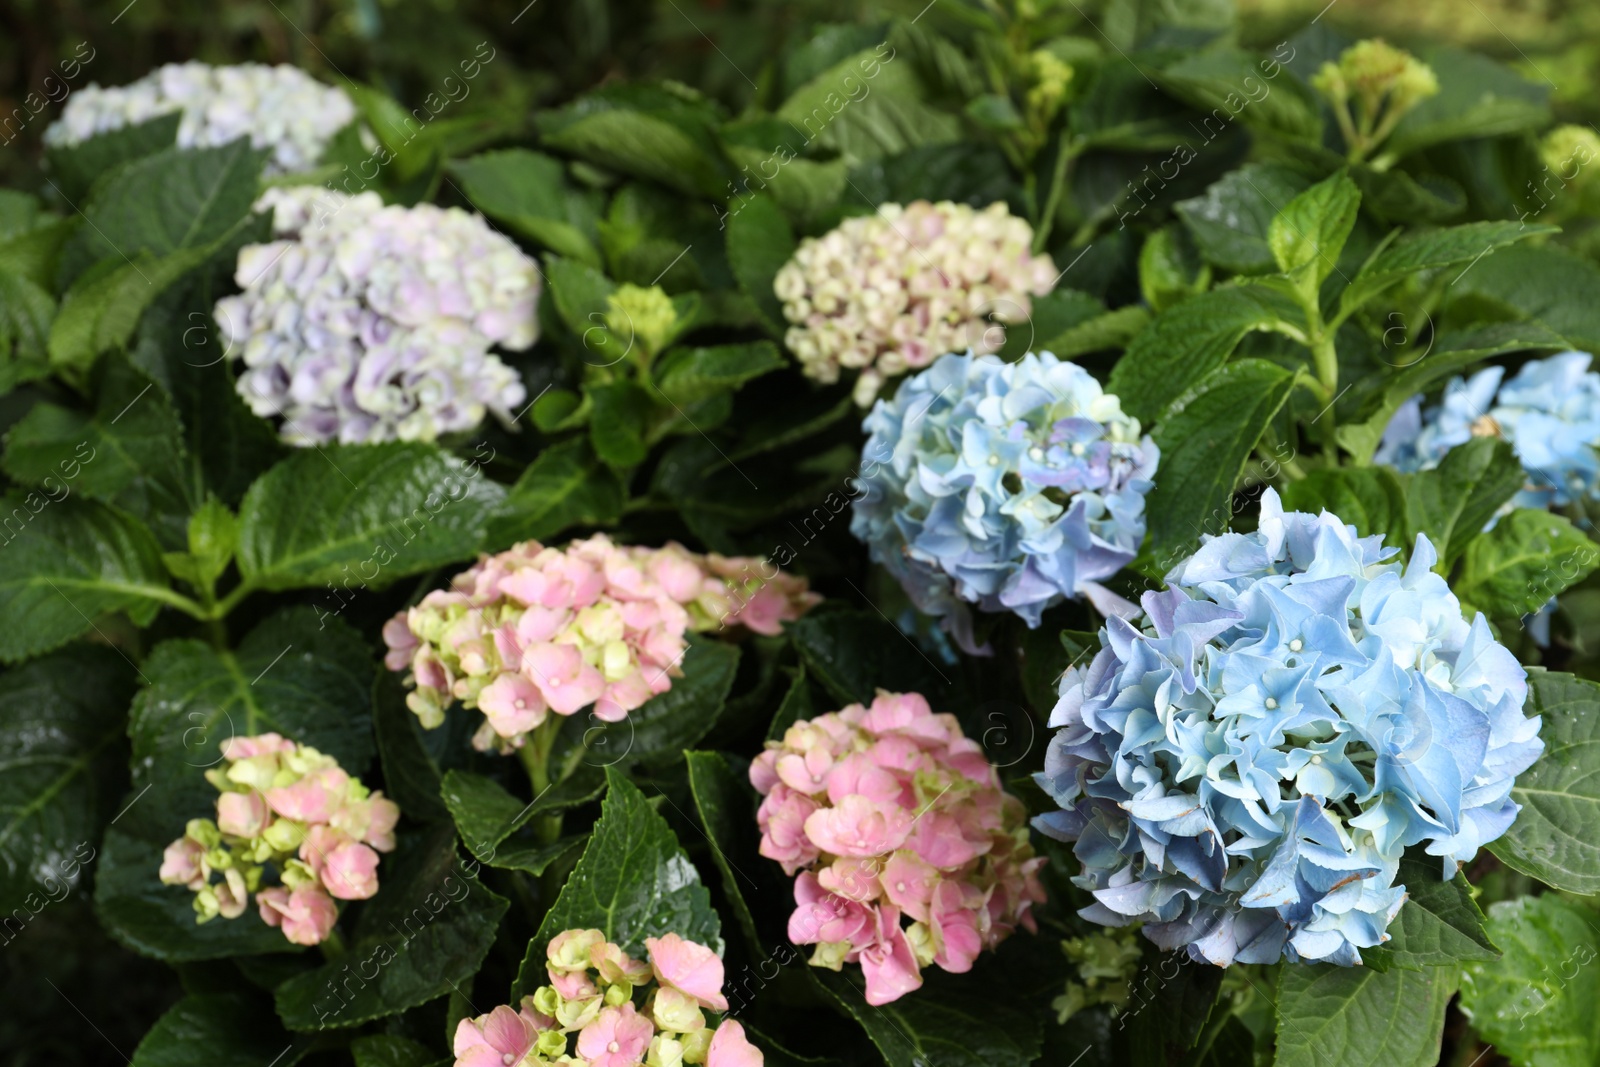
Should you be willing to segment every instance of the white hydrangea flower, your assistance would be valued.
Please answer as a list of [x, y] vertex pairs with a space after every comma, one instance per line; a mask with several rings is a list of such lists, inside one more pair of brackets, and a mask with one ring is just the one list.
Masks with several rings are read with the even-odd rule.
[[241, 249], [234, 278], [244, 292], [218, 301], [214, 314], [231, 356], [243, 362], [236, 388], [257, 415], [283, 418], [282, 437], [293, 445], [433, 439], [443, 433], [472, 429], [491, 411], [505, 422], [527, 394], [517, 373], [488, 351], [492, 344], [519, 351], [535, 342], [540, 278], [535, 261], [477, 216], [457, 208], [385, 206], [375, 192], [349, 196], [312, 186], [269, 189], [255, 207], [273, 213], [275, 241]]
[[791, 324], [785, 340], [808, 376], [828, 384], [838, 380], [841, 368], [862, 369], [853, 394], [858, 404], [868, 407], [884, 382], [951, 352], [992, 353], [1004, 345], [1004, 328], [994, 323], [1024, 323], [1032, 313], [1032, 298], [1052, 291], [1058, 274], [1049, 255], [1032, 255], [1033, 231], [1025, 220], [1012, 216], [1003, 202], [979, 211], [958, 203], [917, 201], [909, 205], [884, 204], [876, 215], [849, 219], [823, 237], [804, 239], [794, 257], [777, 273], [773, 287]]
[[344, 90], [324, 84], [294, 66], [245, 64], [217, 67], [197, 62], [165, 65], [127, 86], [103, 88], [93, 83], [71, 94], [59, 119], [45, 131], [45, 144], [56, 146], [76, 144], [99, 134], [182, 111], [176, 143], [181, 147], [214, 147], [248, 136], [254, 148], [271, 150], [265, 169], [267, 175], [307, 172], [318, 163], [333, 136], [357, 118], [356, 107]]

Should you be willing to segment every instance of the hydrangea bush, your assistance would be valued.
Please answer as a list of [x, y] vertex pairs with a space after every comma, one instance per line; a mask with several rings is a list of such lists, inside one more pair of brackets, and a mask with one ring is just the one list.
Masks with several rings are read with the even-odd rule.
[[537, 4], [510, 21], [399, 6], [250, 14], [250, 59], [299, 57], [307, 68], [207, 65], [244, 40], [226, 17], [199, 36], [163, 32], [172, 5], [72, 14], [86, 40], [69, 65], [11, 39], [0, 198], [0, 932], [4, 1062], [672, 1066], [1384, 1065], [1594, 1063], [1594, 902], [1600, 898], [1600, 599], [1594, 587], [1600, 291], [1594, 134], [1567, 65], [1524, 47], [1559, 86], [1480, 54], [1348, 34], [1376, 9], [1281, 14], [1270, 47], [1227, 4], [948, 2], [918, 12], [869, 2], [812, 25], [813, 8], [685, 3], [680, 13]]

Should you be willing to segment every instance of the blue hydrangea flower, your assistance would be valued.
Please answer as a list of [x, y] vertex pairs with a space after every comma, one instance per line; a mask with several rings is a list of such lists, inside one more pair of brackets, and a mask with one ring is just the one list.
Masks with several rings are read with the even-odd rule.
[[1310, 960], [1354, 965], [1363, 949], [1380, 943], [1406, 892], [1393, 881], [1404, 849], [1424, 842], [1448, 878], [1485, 843], [1503, 835], [1520, 810], [1509, 794], [1515, 777], [1540, 755], [1539, 718], [1525, 717], [1526, 673], [1479, 615], [1469, 624], [1443, 578], [1433, 572], [1434, 547], [1420, 534], [1408, 565], [1331, 514], [1284, 513], [1275, 492], [1264, 493], [1258, 532], [1212, 537], [1167, 576], [1168, 589], [1144, 594], [1140, 619], [1110, 618], [1101, 633], [1103, 648], [1088, 667], [1066, 672], [1050, 725], [1058, 727], [1038, 781], [1064, 808], [1035, 820], [1040, 830], [1075, 844], [1083, 871], [1074, 881], [1096, 897], [1083, 916], [1113, 927], [1140, 920], [1154, 943], [1215, 964]]
[[1511, 380], [1502, 385], [1503, 367], [1489, 367], [1468, 379], [1454, 378], [1446, 387], [1440, 405], [1423, 413], [1420, 397], [1413, 397], [1391, 420], [1375, 458], [1408, 473], [1437, 466], [1449, 450], [1477, 436], [1499, 435], [1510, 442], [1530, 479], [1513, 501], [1514, 506], [1539, 508], [1564, 506], [1587, 497], [1600, 500], [1600, 375], [1588, 370], [1592, 356], [1575, 350], [1525, 364]]
[[1160, 456], [1155, 445], [1088, 372], [1045, 352], [1009, 364], [991, 356], [948, 354], [905, 382], [891, 400], [880, 400], [862, 424], [869, 436], [851, 530], [901, 583], [918, 609], [941, 618], [965, 649], [975, 652], [968, 603], [990, 612], [1013, 611], [1035, 628], [1044, 610], [1068, 597], [1089, 596], [1102, 607], [1131, 606], [1098, 584], [1133, 559], [1145, 532], [1143, 504]]

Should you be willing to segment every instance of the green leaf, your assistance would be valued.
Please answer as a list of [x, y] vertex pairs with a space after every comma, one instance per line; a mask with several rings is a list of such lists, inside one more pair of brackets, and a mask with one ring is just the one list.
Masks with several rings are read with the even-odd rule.
[[648, 445], [644, 439], [645, 425], [653, 407], [652, 398], [643, 387], [632, 381], [618, 380], [590, 387], [587, 396], [592, 405], [589, 438], [595, 452], [608, 466], [618, 471], [626, 471], [642, 462], [648, 453]]
[[1600, 350], [1600, 269], [1588, 260], [1553, 245], [1517, 245], [1483, 258], [1445, 291], [1450, 300], [1448, 315], [1476, 317], [1486, 312], [1491, 319], [1533, 319], [1570, 342], [1569, 346], [1588, 351]]
[[595, 214], [586, 201], [567, 185], [561, 163], [552, 157], [525, 149], [509, 149], [482, 154], [450, 163], [448, 171], [461, 181], [466, 198], [484, 214], [562, 256], [570, 257], [596, 267], [601, 263], [595, 243]]
[[1445, 1008], [1456, 988], [1459, 974], [1454, 967], [1430, 967], [1420, 971], [1397, 969], [1381, 972], [1368, 968], [1304, 963], [1284, 965], [1278, 987], [1275, 1067], [1324, 1067], [1335, 1063], [1345, 1067], [1430, 1067], [1438, 1062]]
[[257, 996], [240, 992], [190, 994], [162, 1015], [138, 1045], [131, 1062], [132, 1067], [211, 1067], [222, 1062], [237, 1067], [290, 1067], [312, 1050], [310, 1040], [286, 1032], [272, 1013], [270, 1005]]
[[625, 488], [615, 474], [597, 460], [586, 438], [577, 438], [547, 447], [524, 471], [490, 519], [489, 546], [502, 547], [523, 539], [546, 540], [573, 526], [609, 526], [621, 520]]
[[1203, 195], [1175, 204], [1176, 212], [1188, 228], [1204, 258], [1222, 269], [1239, 274], [1262, 274], [1278, 269], [1268, 239], [1272, 221], [1284, 207], [1308, 188], [1310, 183], [1299, 173], [1283, 165], [1252, 163], [1229, 173], [1209, 187]]
[[0, 269], [0, 396], [20, 385], [47, 376], [50, 370], [48, 359], [48, 340], [51, 323], [56, 313], [56, 302], [48, 291], [21, 275]]
[[1504, 221], [1470, 223], [1407, 236], [1390, 245], [1364, 266], [1340, 295], [1339, 316], [1340, 320], [1387, 288], [1419, 272], [1458, 266], [1465, 268], [1455, 276], [1455, 281], [1497, 249], [1531, 237], [1558, 232], [1558, 227]]
[[1322, 123], [1319, 100], [1304, 83], [1293, 77], [1277, 80], [1265, 74], [1270, 67], [1282, 67], [1274, 62], [1232, 48], [1189, 52], [1176, 62], [1165, 65], [1156, 75], [1158, 82], [1203, 111], [1234, 117], [1245, 126], [1279, 136], [1318, 143], [1322, 140]]
[[120, 264], [145, 253], [161, 258], [186, 249], [204, 248], [223, 237], [249, 214], [256, 196], [264, 153], [252, 148], [246, 137], [220, 147], [193, 149], [171, 148], [130, 163], [116, 174], [116, 179], [99, 188], [84, 209], [86, 224], [78, 229], [63, 251], [61, 269], [64, 282], [69, 282], [92, 264], [108, 258]]
[[780, 740], [793, 723], [812, 718], [817, 713], [804, 663], [793, 670], [793, 678], [768, 728], [767, 740]]
[[1463, 560], [1463, 569], [1452, 588], [1463, 601], [1497, 619], [1517, 618], [1538, 610], [1546, 601], [1590, 575], [1600, 561], [1600, 548], [1566, 518], [1541, 509], [1519, 508], [1500, 518], [1494, 528], [1469, 542]]
[[94, 386], [96, 406], [92, 414], [47, 403], [37, 404], [9, 431], [3, 465], [7, 474], [20, 483], [58, 493], [65, 489], [118, 505], [153, 527], [165, 546], [175, 549], [182, 541], [184, 525], [194, 505], [180, 425], [166, 394], [122, 357], [104, 360]]
[[57, 902], [80, 883], [85, 865], [95, 858], [103, 821], [108, 818], [119, 773], [116, 745], [123, 733], [123, 712], [133, 690], [133, 668], [112, 649], [76, 645], [0, 675], [0, 748], [5, 754], [5, 773], [0, 776], [0, 915], [41, 911], [47, 898]]
[[537, 817], [584, 804], [599, 797], [605, 786], [604, 774], [597, 768], [581, 767], [572, 776], [551, 785], [528, 803], [514, 797], [493, 780], [483, 776], [453, 769], [445, 773], [441, 794], [464, 844], [478, 859], [495, 866], [496, 847]]
[[1459, 869], [1450, 880], [1441, 879], [1440, 859], [1415, 851], [1402, 857], [1395, 883], [1406, 887], [1407, 899], [1398, 916], [1388, 927], [1388, 939], [1379, 947], [1362, 950], [1363, 962], [1380, 970], [1396, 967], [1418, 970], [1467, 961], [1492, 961], [1501, 956], [1485, 929], [1484, 917], [1472, 898], [1472, 888]]
[[781, 338], [786, 325], [781, 302], [774, 292], [774, 280], [779, 270], [795, 253], [797, 245], [793, 230], [775, 202], [764, 196], [757, 196], [741, 204], [738, 210], [729, 214], [726, 221], [726, 249], [729, 266], [742, 291], [753, 301], [761, 313], [768, 333]]
[[450, 817], [441, 795], [441, 774], [423, 743], [420, 723], [405, 703], [405, 693], [398, 673], [382, 669], [376, 678], [372, 695], [375, 742], [381, 761], [386, 791], [399, 805], [404, 813], [417, 820], [429, 822]]
[[1385, 156], [1399, 158], [1438, 143], [1466, 138], [1481, 138], [1543, 128], [1551, 122], [1548, 86], [1528, 79], [1504, 65], [1482, 55], [1445, 46], [1436, 46], [1419, 51], [1420, 58], [1435, 70], [1441, 92], [1419, 104], [1402, 119], [1385, 145]]
[[653, 697], [624, 720], [627, 738], [625, 758], [640, 760], [651, 766], [659, 766], [677, 761], [685, 749], [702, 739], [717, 722], [733, 684], [740, 658], [739, 646], [696, 635], [691, 641], [681, 663], [682, 677], [673, 679], [671, 688]]
[[280, 984], [275, 995], [278, 1014], [291, 1029], [308, 1031], [348, 1027], [398, 1013], [448, 994], [476, 974], [494, 941], [508, 902], [482, 885], [477, 876], [478, 864], [459, 861], [453, 828], [439, 824], [402, 839], [397, 850], [379, 865], [379, 893], [363, 906], [343, 957]]
[[1210, 289], [1211, 269], [1199, 256], [1198, 249], [1186, 230], [1175, 224], [1170, 224], [1148, 235], [1141, 249], [1139, 259], [1140, 292], [1153, 311], [1161, 311], [1187, 297]]
[[1240, 475], [1263, 433], [1293, 390], [1295, 375], [1276, 365], [1260, 359], [1245, 359], [1223, 367], [1204, 380], [1194, 393], [1179, 400], [1165, 415], [1153, 435], [1161, 451], [1161, 468], [1148, 502], [1150, 549], [1167, 553], [1184, 553], [1198, 541], [1201, 534], [1227, 531], [1232, 514], [1231, 497]]
[[1387, 546], [1409, 549], [1406, 496], [1401, 481], [1391, 469], [1386, 467], [1361, 468], [1324, 468], [1310, 471], [1304, 479], [1291, 481], [1280, 491], [1285, 509], [1317, 513], [1324, 508], [1354, 526], [1361, 536], [1382, 535]]
[[128, 344], [148, 306], [177, 280], [210, 257], [213, 247], [190, 247], [159, 258], [144, 252], [127, 262], [104, 261], [78, 278], [64, 296], [57, 317], [52, 324], [48, 344], [50, 363], [71, 371], [85, 371], [101, 353]]
[[1149, 327], [1139, 334], [1114, 367], [1106, 390], [1119, 396], [1127, 413], [1146, 422], [1154, 421], [1172, 403], [1225, 363], [1246, 333], [1266, 328], [1297, 313], [1282, 294], [1257, 284], [1223, 287], [1182, 301], [1155, 318]]
[[1301, 283], [1311, 299], [1315, 299], [1323, 280], [1335, 270], [1341, 253], [1355, 225], [1360, 205], [1360, 192], [1348, 176], [1341, 172], [1313, 186], [1293, 199], [1273, 218], [1268, 230], [1268, 242], [1279, 269], [1287, 273], [1305, 272], [1306, 280]]
[[1487, 846], [1506, 865], [1560, 889], [1582, 894], [1600, 894], [1600, 843], [1592, 829], [1600, 823], [1600, 700], [1600, 685], [1571, 675], [1534, 668], [1529, 670], [1529, 697], [1525, 712], [1542, 717], [1540, 733], [1546, 749], [1533, 766], [1519, 775], [1510, 795], [1522, 809], [1507, 833]]
[[559, 931], [576, 928], [598, 928], [630, 955], [643, 956], [644, 939], [672, 932], [720, 951], [722, 943], [717, 915], [711, 906], [709, 895], [666, 821], [657, 813], [636, 786], [614, 766], [606, 769], [608, 790], [587, 848], [530, 943], [513, 991], [513, 1001], [545, 983], [545, 947]]
[[593, 93], [590, 99], [582, 100], [557, 114], [540, 116], [544, 145], [619, 172], [655, 181], [691, 196], [720, 197], [725, 193], [726, 177], [716, 155], [708, 128], [685, 108], [675, 107], [647, 110], [618, 107], [594, 107]]
[[892, 48], [885, 44], [847, 57], [801, 86], [777, 110], [777, 117], [792, 125], [806, 140], [856, 161], [895, 156], [917, 146], [955, 142], [960, 139], [961, 119], [924, 102], [924, 90], [911, 64], [895, 63]]
[[1146, 948], [1140, 968], [1131, 985], [1135, 1000], [1126, 1010], [1136, 1015], [1139, 1024], [1130, 1032], [1129, 1041], [1136, 1062], [1150, 1064], [1182, 1062], [1185, 1053], [1195, 1045], [1217, 1002], [1223, 978], [1220, 968], [1196, 964], [1182, 956]]
[[878, 687], [897, 692], [937, 693], [948, 689], [951, 683], [946, 673], [950, 668], [940, 669], [905, 635], [874, 611], [830, 611], [809, 614], [785, 626], [810, 674], [842, 703], [871, 702]]
[[203, 773], [221, 760], [220, 747], [227, 739], [275, 732], [333, 756], [351, 776], [362, 776], [373, 755], [370, 708], [374, 664], [365, 642], [337, 619], [320, 623], [313, 609], [301, 607], [275, 614], [247, 635], [236, 651], [223, 651], [193, 639], [163, 641], [141, 667], [146, 686], [135, 699], [129, 721], [134, 779], [125, 808], [107, 834], [95, 893], [101, 921], [119, 941], [143, 954], [178, 961], [293, 950], [280, 932], [262, 923], [253, 907], [238, 919], [196, 924], [189, 890], [160, 883], [158, 873], [164, 846], [183, 835], [186, 822], [214, 812], [217, 793]]
[[866, 1004], [858, 968], [848, 965], [839, 972], [810, 969], [824, 989], [863, 1027], [889, 1067], [1025, 1067], [1039, 1056], [1042, 1043], [1042, 1013], [1018, 996], [1004, 995], [1008, 977], [996, 959], [987, 955], [967, 974], [957, 976], [932, 968], [925, 969], [923, 987], [886, 1005], [874, 1006]]
[[1413, 474], [1407, 481], [1409, 543], [1419, 533], [1426, 534], [1438, 553], [1440, 571], [1444, 574], [1500, 508], [1523, 486], [1525, 475], [1509, 444], [1497, 438], [1476, 438], [1449, 451], [1436, 469]]
[[604, 317], [608, 307], [608, 298], [617, 287], [598, 270], [586, 264], [565, 258], [552, 257], [545, 266], [551, 297], [562, 320], [582, 341], [588, 352], [585, 358], [590, 365], [607, 367], [627, 354], [622, 351], [604, 351], [609, 339], [604, 336]]
[[172, 596], [158, 545], [142, 525], [114, 510], [90, 501], [50, 496], [41, 491], [13, 491], [0, 498], [0, 641], [0, 661], [13, 662], [53, 649], [93, 628], [98, 615], [124, 611], [141, 625], [149, 624], [164, 600]]
[[504, 489], [483, 476], [477, 465], [456, 459], [435, 446], [415, 442], [302, 449], [272, 468], [250, 488], [239, 510], [239, 569], [244, 578], [260, 589], [288, 589], [354, 579], [359, 586], [379, 588], [401, 577], [471, 558], [484, 541], [487, 518], [504, 500]]
[[175, 111], [143, 122], [98, 134], [76, 145], [54, 146], [47, 150], [46, 157], [56, 190], [70, 203], [79, 203], [98, 179], [118, 166], [169, 148], [174, 144], [182, 117], [181, 112]]
[[1506, 951], [1499, 962], [1467, 964], [1461, 982], [1461, 1008], [1479, 1035], [1516, 1067], [1590, 1067], [1600, 1060], [1600, 1013], [1594, 1009], [1600, 998], [1600, 971], [1590, 965], [1600, 953], [1600, 931], [1594, 910], [1552, 894], [1496, 902], [1489, 908], [1488, 931]]
[[349, 1047], [356, 1067], [433, 1067], [438, 1061], [436, 1054], [425, 1046], [406, 1038], [388, 1034], [375, 1034], [356, 1038]]
[[751, 788], [735, 774], [725, 757], [717, 752], [690, 751], [685, 753], [690, 790], [726, 894], [742, 932], [753, 951], [759, 951], [763, 945], [755, 919], [745, 898], [748, 892], [759, 892], [759, 886], [734, 863], [725, 850], [737, 848], [747, 861], [754, 850], [740, 846], [749, 840], [748, 827], [754, 824], [755, 806], [751, 801]]
[[1093, 317], [1063, 331], [1038, 349], [1052, 353], [1063, 359], [1071, 359], [1078, 356], [1107, 349], [1127, 346], [1145, 330], [1150, 320], [1150, 315], [1144, 308], [1137, 305], [1128, 305]]
[[660, 391], [677, 404], [684, 405], [700, 402], [717, 393], [736, 390], [749, 381], [782, 368], [786, 363], [775, 345], [767, 340], [740, 344], [674, 349], [662, 360], [657, 381]]
[[[1387, 380], [1377, 394], [1376, 405], [1365, 407], [1360, 421], [1341, 425], [1336, 432], [1337, 441], [1360, 462], [1369, 462], [1394, 414], [1412, 397], [1424, 391], [1434, 382], [1486, 357], [1514, 351], [1571, 348], [1568, 340], [1538, 322], [1496, 324], [1460, 333], [1446, 333], [1436, 338], [1417, 357], [1404, 359], [1400, 372]], [[1387, 324], [1393, 329], [1406, 330], [1397, 320], [1391, 319]], [[1414, 339], [1406, 336], [1401, 343], [1411, 343]]]

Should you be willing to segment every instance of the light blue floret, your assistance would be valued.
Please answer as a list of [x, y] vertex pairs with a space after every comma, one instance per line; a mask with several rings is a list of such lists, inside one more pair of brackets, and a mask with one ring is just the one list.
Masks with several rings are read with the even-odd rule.
[[1139, 619], [1110, 618], [1101, 633], [1102, 649], [1087, 668], [1067, 671], [1050, 724], [1056, 728], [1039, 782], [1063, 808], [1034, 822], [1040, 830], [1074, 844], [1084, 870], [1074, 881], [1096, 897], [1082, 915], [1110, 926], [1140, 921], [1153, 942], [1214, 964], [1310, 960], [1352, 965], [1361, 962], [1360, 949], [1378, 945], [1406, 896], [1394, 879], [1405, 848], [1424, 844], [1446, 878], [1510, 826], [1518, 811], [1510, 786], [1542, 752], [1538, 719], [1523, 715], [1527, 676], [1512, 654], [1494, 639], [1481, 613], [1469, 624], [1443, 578], [1433, 572], [1435, 549], [1419, 534], [1409, 565], [1331, 514], [1284, 513], [1275, 491], [1266, 491], [1258, 532], [1212, 537], [1167, 576], [1167, 590], [1145, 593]]
[[1423, 413], [1420, 396], [1407, 402], [1387, 427], [1375, 460], [1408, 472], [1430, 469], [1438, 465], [1448, 451], [1478, 435], [1498, 434], [1508, 439], [1529, 476], [1527, 486], [1513, 499], [1514, 506], [1538, 508], [1563, 506], [1584, 498], [1600, 499], [1600, 373], [1588, 370], [1592, 357], [1587, 353], [1573, 351], [1526, 363], [1511, 380], [1501, 384], [1504, 368], [1490, 367], [1467, 379], [1455, 378], [1446, 387], [1440, 405]]
[[968, 603], [988, 612], [1013, 611], [1035, 628], [1044, 610], [1066, 598], [1085, 595], [1107, 604], [1118, 600], [1099, 585], [1133, 558], [1145, 533], [1143, 506], [1160, 455], [1155, 445], [1086, 371], [1049, 353], [1029, 354], [1012, 364], [991, 356], [947, 355], [904, 382], [892, 400], [879, 400], [862, 425], [869, 434], [851, 530], [869, 546], [872, 558], [895, 575], [919, 610], [939, 617], [968, 651], [974, 651]]

